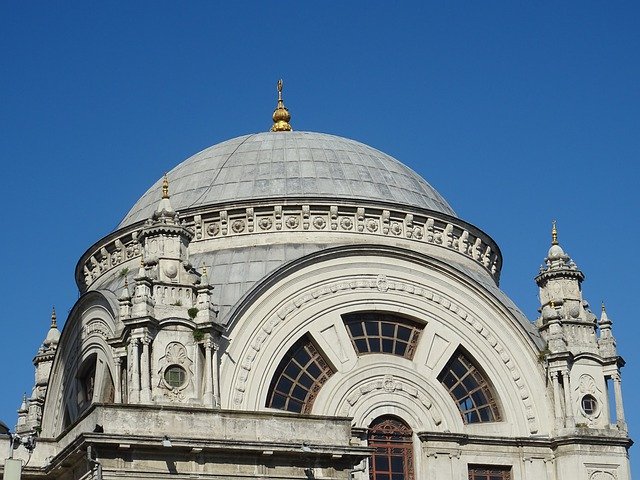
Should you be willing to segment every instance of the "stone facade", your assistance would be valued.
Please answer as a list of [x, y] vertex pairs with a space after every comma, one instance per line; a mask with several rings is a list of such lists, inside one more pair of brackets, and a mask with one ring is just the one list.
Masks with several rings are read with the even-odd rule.
[[[55, 316], [45, 342], [34, 360], [37, 375], [33, 392], [20, 406], [17, 433], [38, 436], [33, 453], [17, 447], [15, 457], [29, 459], [23, 478], [219, 478], [382, 479], [389, 459], [406, 479], [467, 479], [477, 471], [493, 471], [513, 480], [630, 479], [620, 372], [624, 362], [617, 354], [611, 321], [603, 309], [599, 320], [591, 311], [580, 290], [584, 275], [558, 244], [556, 235], [537, 279], [541, 301], [540, 318], [531, 323], [498, 287], [502, 259], [498, 246], [487, 234], [458, 218], [432, 187], [393, 159], [354, 141], [321, 135], [284, 131], [256, 135], [262, 141], [291, 145], [301, 141], [313, 154], [291, 147], [227, 152], [228, 146], [208, 148], [229, 153], [220, 169], [207, 169], [206, 155], [187, 160], [157, 184], [155, 208], [145, 221], [135, 219], [149, 208], [148, 193], [120, 227], [84, 253], [75, 272], [81, 295], [59, 334]], [[203, 185], [218, 185], [242, 165], [282, 164], [296, 172], [327, 169], [320, 157], [344, 166], [352, 161], [361, 178], [372, 164], [394, 171], [394, 178], [373, 180], [381, 192], [388, 183], [396, 189], [388, 199], [350, 193], [343, 198], [321, 189], [288, 195], [237, 192], [216, 203]], [[388, 427], [402, 457], [379, 453]], [[405, 190], [417, 199], [415, 204], [399, 202]], [[172, 195], [179, 197], [184, 213], [173, 210]], [[201, 176], [190, 184], [194, 171]]]

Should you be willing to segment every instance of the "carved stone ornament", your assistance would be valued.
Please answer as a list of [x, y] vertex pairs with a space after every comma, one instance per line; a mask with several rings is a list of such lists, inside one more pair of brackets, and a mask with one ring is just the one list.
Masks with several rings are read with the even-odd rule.
[[[160, 359], [159, 380], [158, 387], [164, 391], [164, 396], [173, 401], [181, 401], [185, 400], [184, 391], [190, 384], [192, 379], [192, 361], [188, 356], [187, 351], [184, 345], [178, 342], [170, 342], [165, 349], [165, 355]], [[168, 369], [175, 366], [181, 367], [185, 373], [185, 378], [183, 383], [178, 386], [173, 386], [169, 384], [165, 376]]]
[[322, 217], [320, 216], [316, 216], [313, 221], [313, 224], [315, 228], [320, 230], [325, 228], [327, 224], [326, 220]]
[[[355, 388], [345, 399], [350, 407], [354, 406], [365, 396], [373, 392], [382, 390], [389, 394], [402, 392], [417, 399], [431, 414], [435, 424], [439, 426], [442, 422], [442, 418], [436, 410], [432, 410], [433, 404], [418, 391], [418, 389], [410, 385], [405, 384], [391, 375], [386, 375], [375, 379]], [[342, 413], [349, 416], [350, 412], [347, 410]]]
[[[582, 374], [579, 379], [577, 388], [575, 388], [576, 393], [574, 397], [578, 403], [579, 410], [583, 416], [587, 419], [587, 423], [591, 426], [602, 413], [602, 393], [599, 388], [598, 388], [594, 379], [590, 374]], [[593, 413], [587, 414], [582, 407], [582, 399], [588, 395], [596, 399], [596, 407]]]
[[589, 480], [615, 480], [618, 478], [617, 475], [614, 471], [595, 469], [588, 469], [588, 476]]
[[[436, 245], [453, 250], [481, 264], [494, 278], [498, 279], [501, 265], [501, 258], [497, 248], [490, 238], [478, 231], [473, 231], [463, 224], [457, 225], [438, 218], [397, 210], [381, 210], [375, 207], [350, 205], [340, 206], [323, 204], [309, 205], [288, 205], [285, 215], [283, 205], [270, 205], [258, 213], [251, 207], [218, 210], [183, 218], [183, 223], [195, 231], [195, 242], [230, 236], [251, 234], [255, 231], [261, 232], [286, 229], [295, 231], [312, 229], [362, 233], [366, 235], [393, 236]], [[134, 230], [99, 245], [85, 254], [76, 274], [78, 281], [88, 287], [104, 274], [120, 266], [124, 260], [131, 260], [140, 255], [139, 237], [141, 230]], [[162, 245], [149, 244], [147, 256], [152, 257], [162, 251]]]
[[271, 218], [269, 217], [262, 217], [258, 222], [258, 224], [261, 230], [268, 230], [272, 228], [273, 222]]
[[112, 334], [111, 328], [103, 320], [97, 319], [91, 319], [87, 324], [82, 330], [82, 338], [84, 339], [88, 337], [93, 335], [97, 335], [105, 339], [109, 338]]

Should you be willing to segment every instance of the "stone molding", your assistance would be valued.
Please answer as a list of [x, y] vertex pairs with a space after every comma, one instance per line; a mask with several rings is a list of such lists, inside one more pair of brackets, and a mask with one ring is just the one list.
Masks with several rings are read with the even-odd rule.
[[[354, 415], [352, 409], [372, 395], [380, 393], [397, 395], [404, 394], [411, 398], [422, 408], [429, 414], [436, 427], [441, 427], [443, 424], [443, 418], [438, 408], [434, 408], [434, 403], [425, 394], [418, 385], [400, 375], [386, 374], [384, 375], [377, 375], [367, 378], [350, 388], [341, 400], [338, 410], [342, 415], [353, 417]], [[414, 412], [418, 415], [423, 415], [423, 412]], [[385, 402], [384, 406], [389, 406]]]
[[[361, 206], [354, 204], [331, 205], [326, 203], [288, 204], [269, 204], [213, 210], [180, 218], [194, 234], [193, 243], [236, 236], [285, 232], [328, 232], [370, 235], [382, 237], [400, 238], [437, 246], [456, 252], [479, 263], [498, 283], [502, 262], [502, 258], [497, 245], [489, 236], [464, 221], [432, 212], [413, 212], [403, 209], [387, 209], [371, 205]], [[139, 241], [143, 226], [138, 224], [138, 228], [126, 228], [107, 237], [93, 246], [83, 255], [76, 268], [76, 280], [82, 292], [86, 291], [98, 279], [124, 263], [140, 256], [142, 251]]]

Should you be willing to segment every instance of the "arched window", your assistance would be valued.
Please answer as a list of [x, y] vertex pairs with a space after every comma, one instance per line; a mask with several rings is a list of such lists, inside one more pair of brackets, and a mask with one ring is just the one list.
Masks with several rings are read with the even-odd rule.
[[78, 412], [82, 412], [92, 403], [94, 395], [97, 357], [95, 353], [85, 360], [78, 372], [77, 379], [77, 407]]
[[396, 355], [412, 360], [423, 326], [416, 322], [396, 315], [378, 312], [356, 312], [343, 315], [343, 319], [348, 331], [355, 349], [358, 355], [373, 353], [383, 353]]
[[492, 387], [483, 372], [472, 362], [471, 357], [462, 350], [458, 350], [438, 377], [439, 380], [449, 392], [459, 409], [465, 424], [500, 421], [501, 417], [497, 404], [497, 398]]
[[368, 445], [374, 449], [369, 466], [369, 480], [415, 480], [414, 472], [412, 432], [411, 428], [401, 420], [392, 416], [381, 416], [371, 424], [368, 434]]
[[322, 386], [334, 372], [330, 366], [313, 344], [306, 334], [291, 347], [280, 363], [275, 373], [270, 386], [266, 406], [283, 410], [300, 413], [309, 413], [316, 397]]

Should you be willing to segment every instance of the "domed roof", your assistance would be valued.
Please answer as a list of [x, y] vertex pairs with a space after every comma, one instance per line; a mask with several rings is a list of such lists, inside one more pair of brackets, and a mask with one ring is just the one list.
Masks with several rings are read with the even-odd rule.
[[[435, 189], [415, 172], [392, 157], [371, 147], [349, 139], [326, 134], [306, 132], [266, 132], [238, 137], [207, 148], [184, 161], [168, 173], [173, 208], [178, 212], [201, 206], [253, 199], [288, 198], [376, 200], [401, 205], [418, 207], [455, 216], [455, 212]], [[154, 211], [160, 198], [162, 179], [159, 179], [136, 203], [120, 224], [121, 228], [149, 218]]]

